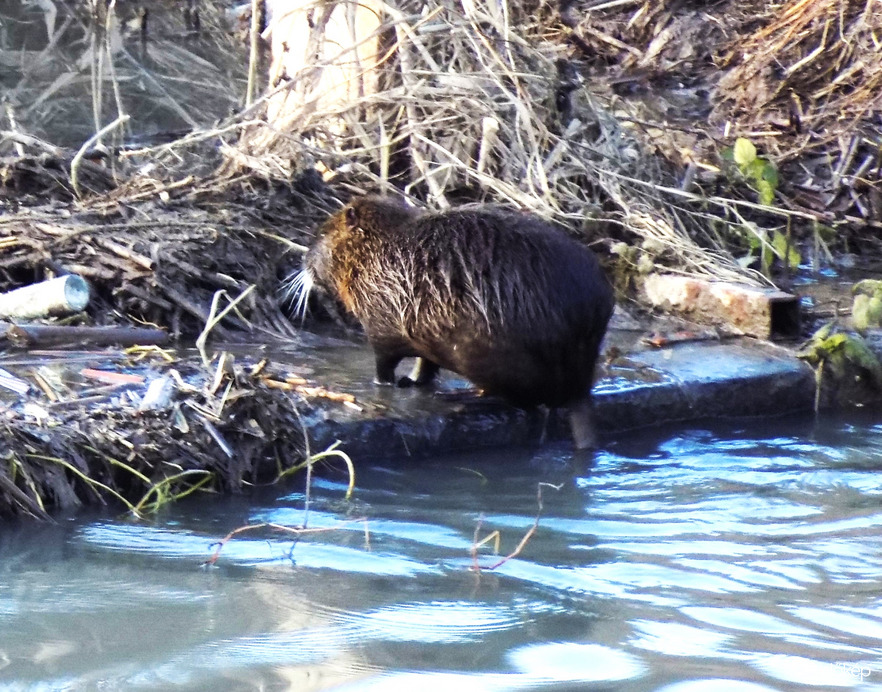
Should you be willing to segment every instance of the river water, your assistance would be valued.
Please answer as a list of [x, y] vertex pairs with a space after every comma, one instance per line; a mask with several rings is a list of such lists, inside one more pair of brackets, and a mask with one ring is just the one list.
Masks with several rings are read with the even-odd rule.
[[[711, 692], [817, 689], [882, 690], [882, 427], [867, 419], [752, 421], [735, 426], [622, 434], [608, 441], [591, 464], [572, 459], [566, 445], [359, 468], [355, 497], [347, 502], [343, 477], [332, 474], [314, 482], [308, 524], [328, 530], [295, 537], [279, 533], [243, 533], [225, 544], [215, 567], [202, 566], [218, 540], [236, 527], [264, 521], [296, 526], [304, 521], [304, 494], [290, 487], [245, 498], [212, 498], [180, 503], [151, 523], [94, 515], [59, 520], [58, 526], [0, 527], [0, 690], [454, 690], [593, 690]], [[527, 534], [521, 553], [493, 569], [492, 542], [480, 547], [477, 572], [470, 552], [477, 537], [499, 531], [501, 555], [510, 554]]]

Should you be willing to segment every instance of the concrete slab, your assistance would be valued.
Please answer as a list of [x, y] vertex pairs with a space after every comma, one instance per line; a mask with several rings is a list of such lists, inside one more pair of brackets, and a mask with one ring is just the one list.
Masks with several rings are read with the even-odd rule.
[[[368, 347], [336, 343], [306, 356], [314, 372], [310, 377], [329, 389], [355, 394], [361, 412], [330, 402], [320, 402], [306, 421], [313, 450], [320, 450], [340, 439], [345, 450], [359, 458], [418, 456], [470, 449], [514, 445], [536, 445], [546, 439], [568, 439], [568, 421], [555, 413], [519, 410], [495, 399], [459, 396], [469, 383], [445, 372], [435, 388], [403, 389], [373, 385], [373, 357]], [[723, 417], [779, 415], [812, 408], [814, 399], [814, 372], [785, 349], [748, 339], [725, 342], [681, 343], [658, 349], [637, 351], [617, 359], [603, 369], [594, 389], [598, 424], [602, 440], [623, 430], [665, 423]], [[298, 360], [303, 364], [304, 352], [299, 349]]]

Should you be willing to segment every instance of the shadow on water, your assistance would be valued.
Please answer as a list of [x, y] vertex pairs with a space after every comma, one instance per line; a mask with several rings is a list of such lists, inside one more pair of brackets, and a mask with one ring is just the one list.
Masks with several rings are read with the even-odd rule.
[[[332, 475], [315, 481], [308, 525], [329, 530], [296, 538], [275, 532], [242, 534], [224, 546], [217, 567], [200, 568], [221, 536], [245, 523], [301, 524], [305, 497], [298, 491], [194, 502], [173, 508], [152, 524], [90, 516], [62, 520], [54, 527], [3, 528], [0, 536], [0, 689], [127, 689], [467, 690], [590, 689], [680, 692], [882, 688], [882, 427], [868, 416], [850, 419], [750, 421], [724, 427], [647, 431], [614, 439], [588, 463], [573, 460], [565, 445], [360, 467], [354, 500], [345, 501], [345, 484]], [[540, 482], [543, 505], [537, 529], [520, 554], [493, 570], [474, 571], [470, 552], [475, 539], [499, 531], [501, 554], [511, 553], [535, 522]], [[477, 559], [485, 567], [497, 561], [487, 543]]]

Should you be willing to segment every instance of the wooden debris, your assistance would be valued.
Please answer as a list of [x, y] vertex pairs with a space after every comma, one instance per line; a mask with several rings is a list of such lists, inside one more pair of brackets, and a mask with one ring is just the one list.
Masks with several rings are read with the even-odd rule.
[[99, 327], [36, 325], [4, 325], [0, 322], [0, 339], [5, 338], [7, 342], [19, 348], [35, 348], [51, 346], [61, 346], [73, 348], [85, 345], [96, 345], [100, 346], [113, 345], [123, 346], [146, 345], [162, 345], [168, 343], [168, 334], [165, 330], [157, 329], [125, 327]]
[[719, 341], [721, 337], [720, 333], [714, 330], [706, 330], [702, 331], [685, 331], [663, 332], [652, 332], [642, 339], [643, 342], [656, 348], [661, 348], [675, 344], [708, 341]]
[[145, 380], [145, 376], [112, 371], [98, 370], [91, 368], [84, 368], [80, 370], [80, 375], [84, 377], [98, 380], [110, 384], [143, 384]]
[[[134, 512], [160, 505], [139, 503], [137, 499], [150, 496], [160, 486], [165, 498], [202, 488], [240, 490], [245, 484], [270, 481], [281, 472], [277, 460], [285, 459], [295, 466], [303, 459], [306, 446], [298, 410], [308, 407], [306, 400], [261, 386], [261, 377], [246, 374], [257, 362], [247, 362], [235, 371], [237, 396], [222, 386], [216, 395], [208, 390], [215, 371], [204, 369], [198, 359], [179, 359], [173, 371], [161, 357], [133, 360], [118, 351], [77, 352], [70, 360], [65, 352], [46, 352], [38, 359], [15, 356], [0, 360], [0, 387], [12, 382], [20, 399], [0, 409], [0, 518], [24, 514], [43, 516], [36, 507], [70, 508], [82, 503], [117, 501]], [[28, 379], [39, 384], [24, 391]]]
[[20, 395], [26, 394], [31, 388], [30, 384], [24, 380], [15, 376], [11, 373], [4, 369], [0, 368], [0, 387], [10, 390]]
[[356, 411], [362, 411], [363, 407], [358, 404], [354, 395], [348, 393], [336, 392], [329, 390], [325, 387], [309, 383], [307, 379], [298, 376], [288, 375], [282, 381], [270, 376], [261, 377], [263, 383], [269, 388], [296, 392], [306, 398], [320, 398], [339, 403]]

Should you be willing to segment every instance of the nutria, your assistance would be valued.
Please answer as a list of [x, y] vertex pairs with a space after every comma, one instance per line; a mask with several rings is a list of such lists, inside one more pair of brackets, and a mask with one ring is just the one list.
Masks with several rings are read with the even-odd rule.
[[[593, 253], [558, 229], [535, 216], [487, 206], [473, 206], [437, 213], [421, 212], [391, 198], [359, 197], [324, 223], [304, 260], [304, 269], [291, 280], [291, 291], [298, 291], [301, 310], [313, 285], [330, 293], [360, 322], [375, 353], [377, 383], [427, 385], [441, 367], [458, 373], [489, 394], [499, 395], [518, 406], [569, 407], [574, 438], [578, 449], [594, 446], [590, 393], [600, 344], [614, 307], [614, 294]], [[419, 357], [412, 376], [396, 381], [395, 368], [404, 357]]]

